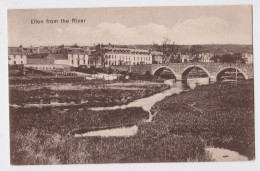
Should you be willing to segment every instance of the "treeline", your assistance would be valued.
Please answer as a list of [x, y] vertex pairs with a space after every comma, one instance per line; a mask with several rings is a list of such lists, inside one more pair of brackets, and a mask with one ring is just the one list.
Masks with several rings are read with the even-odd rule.
[[[246, 45], [228, 44], [216, 44], [198, 45], [179, 45], [175, 44], [176, 47], [178, 48], [179, 52], [184, 54], [188, 53], [190, 48], [193, 46], [197, 46], [201, 47], [201, 52], [212, 53], [216, 53], [214, 54], [219, 55], [231, 53], [253, 53], [253, 46], [251, 45]], [[153, 43], [148, 45], [130, 45], [127, 47], [134, 48], [147, 49], [147, 50], [155, 48], [154, 47]]]

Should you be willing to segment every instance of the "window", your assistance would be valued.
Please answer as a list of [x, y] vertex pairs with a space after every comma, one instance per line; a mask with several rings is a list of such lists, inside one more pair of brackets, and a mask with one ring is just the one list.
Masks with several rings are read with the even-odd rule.
[[73, 60], [71, 62], [73, 65]]
[[85, 64], [85, 60], [83, 60], [83, 64]]
[[23, 64], [23, 61], [21, 61], [21, 64]]
[[16, 61], [14, 61], [14, 64], [16, 64]]

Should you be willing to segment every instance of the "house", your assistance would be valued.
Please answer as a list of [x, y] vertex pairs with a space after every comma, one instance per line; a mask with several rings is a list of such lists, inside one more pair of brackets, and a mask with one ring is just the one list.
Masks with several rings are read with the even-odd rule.
[[213, 62], [212, 57], [215, 55], [212, 53], [203, 53], [205, 52], [199, 54], [199, 61], [202, 62]]
[[28, 58], [28, 64], [25, 66], [27, 67], [40, 70], [51, 70], [62, 69], [65, 67], [63, 66], [69, 65], [68, 57], [66, 55], [62, 54], [50, 54], [46, 55], [40, 54], [33, 54], [35, 55], [30, 55]]
[[186, 54], [181, 54], [179, 53], [177, 54], [180, 58], [181, 62], [190, 62], [191, 58], [190, 59], [190, 55]]
[[54, 65], [69, 65], [69, 62], [68, 55], [62, 54], [50, 54], [48, 55], [49, 57], [54, 59]]
[[71, 49], [67, 51], [68, 55], [68, 61], [69, 61], [68, 63], [70, 66], [77, 67], [81, 65], [89, 65], [89, 53], [85, 51], [82, 49]]
[[254, 63], [253, 62], [253, 54], [251, 53], [244, 53], [242, 54], [242, 58], [246, 59], [245, 60], [245, 63], [250, 64]]
[[27, 57], [26, 53], [23, 49], [18, 47], [19, 48], [15, 47], [9, 47], [8, 50], [8, 64], [11, 65], [23, 65], [27, 64]]
[[159, 64], [163, 63], [163, 53], [161, 52], [155, 51], [151, 51], [152, 59], [152, 63], [155, 64]]

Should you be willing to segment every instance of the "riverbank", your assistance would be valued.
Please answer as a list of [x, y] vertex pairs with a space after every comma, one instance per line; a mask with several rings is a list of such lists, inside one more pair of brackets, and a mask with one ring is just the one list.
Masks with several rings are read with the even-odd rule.
[[164, 99], [156, 104], [152, 109], [152, 113], [157, 115], [154, 118], [154, 124], [150, 128], [154, 130], [160, 130], [160, 132], [168, 132], [171, 134], [181, 136], [188, 135], [192, 135], [197, 137], [201, 137], [206, 145], [211, 146], [225, 148], [231, 150], [236, 151], [252, 160], [255, 156], [254, 151], [254, 93], [253, 81], [245, 81], [237, 85], [229, 83], [217, 83], [207, 86], [198, 86], [193, 91], [183, 92], [178, 95], [173, 95]]
[[65, 82], [59, 82], [59, 79], [51, 78], [44, 78], [40, 79], [36, 78], [38, 79], [27, 80], [20, 84], [11, 84], [9, 88], [10, 96], [10, 104], [11, 106], [28, 108], [32, 107], [36, 108], [47, 107], [63, 106], [67, 107], [70, 106], [85, 107], [106, 106], [110, 106], [126, 104], [134, 100], [150, 96], [170, 88], [170, 86], [166, 84], [146, 81], [136, 80], [135, 81], [131, 80], [126, 82], [116, 80], [118, 81], [88, 80], [81, 80], [74, 78], [76, 82], [67, 83], [68, 80], [62, 80]]

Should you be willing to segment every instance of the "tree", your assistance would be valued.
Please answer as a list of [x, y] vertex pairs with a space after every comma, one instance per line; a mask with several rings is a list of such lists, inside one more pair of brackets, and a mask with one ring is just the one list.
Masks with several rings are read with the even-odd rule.
[[58, 48], [64, 48], [65, 47], [63, 43], [62, 45], [58, 46]]
[[192, 45], [189, 50], [189, 52], [192, 57], [191, 61], [193, 62], [197, 62], [200, 61], [199, 53], [200, 55], [203, 51], [204, 53], [203, 48], [201, 45]]
[[204, 48], [200, 45], [192, 45], [190, 51], [190, 52], [192, 56], [196, 55], [196, 56], [203, 52], [204, 52], [203, 49]]
[[70, 47], [77, 48], [79, 47], [77, 43], [75, 43]]
[[211, 59], [215, 62], [221, 62], [221, 56], [218, 55], [214, 55]]
[[157, 44], [158, 43], [153, 42], [153, 47], [155, 50], [163, 53], [163, 63], [178, 62], [180, 62], [180, 57], [176, 55], [178, 51], [178, 46], [174, 44], [176, 43], [174, 42], [170, 42], [172, 41], [168, 38], [164, 38], [164, 40], [163, 40], [161, 45]]
[[241, 63], [245, 63], [245, 59], [242, 57], [241, 53], [237, 53], [233, 54], [225, 54], [221, 56], [214, 56], [212, 59], [216, 62], [231, 63], [237, 63], [235, 62]]
[[104, 49], [104, 45], [102, 44], [98, 44], [94, 46], [94, 50], [92, 56], [93, 54], [94, 64], [95, 62], [95, 67], [99, 60], [101, 60], [101, 64], [102, 64], [104, 68], [105, 66], [105, 60], [104, 56], [107, 51], [108, 50]]

